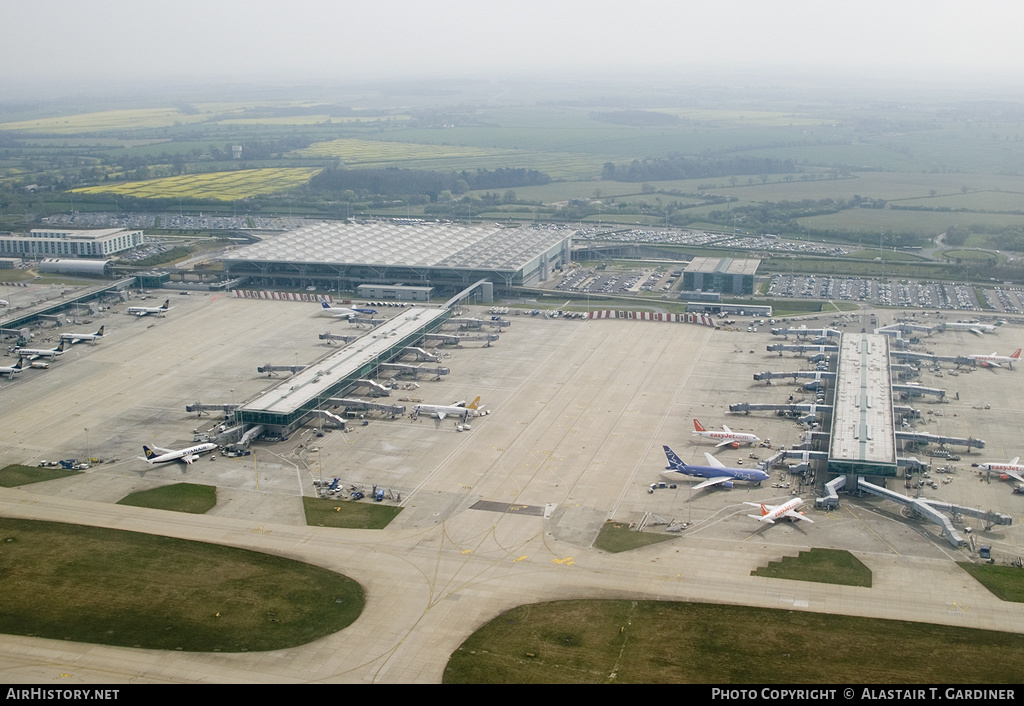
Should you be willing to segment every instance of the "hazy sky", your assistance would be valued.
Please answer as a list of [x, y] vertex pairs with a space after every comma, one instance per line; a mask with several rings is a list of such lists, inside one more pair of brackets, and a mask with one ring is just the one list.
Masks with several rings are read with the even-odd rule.
[[502, 74], [519, 72], [662, 68], [685, 70], [740, 66], [826, 68], [917, 73], [927, 70], [1000, 73], [1024, 71], [1024, 4], [1018, 0], [861, 0], [843, 3], [826, 0], [505, 0], [380, 0], [373, 2], [223, 0], [5, 0], [0, 27], [0, 88], [29, 80], [159, 80], [164, 78], [282, 80], [360, 80], [391, 76]]

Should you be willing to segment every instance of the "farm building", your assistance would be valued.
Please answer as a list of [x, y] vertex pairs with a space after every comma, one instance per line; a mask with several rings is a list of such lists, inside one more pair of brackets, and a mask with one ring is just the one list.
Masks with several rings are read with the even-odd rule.
[[558, 227], [479, 225], [422, 222], [410, 223], [377, 222], [365, 224], [341, 222], [324, 222], [303, 227], [228, 253], [221, 257], [228, 279], [243, 278], [252, 286], [299, 289], [312, 287], [324, 291], [351, 291], [364, 284], [403, 285], [414, 287], [433, 287], [437, 293], [457, 292], [482, 279], [493, 281], [495, 291], [506, 292], [516, 286], [534, 286], [549, 279], [555, 270], [570, 264], [572, 230]]

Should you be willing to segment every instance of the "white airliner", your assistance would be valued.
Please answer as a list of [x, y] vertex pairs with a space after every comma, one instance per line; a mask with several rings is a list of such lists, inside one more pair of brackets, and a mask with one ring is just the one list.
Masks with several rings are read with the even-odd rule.
[[1011, 356], [1001, 356], [994, 353], [990, 355], [968, 355], [967, 358], [984, 367], [1001, 367], [1005, 365], [1012, 370], [1012, 363], [1019, 361], [1022, 350], [1018, 348]]
[[1019, 465], [1020, 457], [1016, 457], [1008, 463], [988, 463], [972, 464], [972, 466], [985, 470], [998, 473], [1008, 478], [1012, 478], [1020, 483], [1024, 483], [1024, 465]]
[[760, 522], [766, 522], [770, 524], [774, 524], [776, 520], [788, 518], [792, 520], [801, 520], [813, 523], [813, 521], [808, 518], [802, 513], [796, 510], [802, 506], [804, 501], [800, 498], [796, 497], [781, 505], [776, 506], [768, 505], [761, 503], [745, 502], [745, 504], [760, 508], [761, 512], [760, 515], [748, 514], [748, 517], [756, 519]]
[[65, 352], [65, 341], [62, 340], [56, 348], [50, 349], [42, 349], [16, 348], [14, 352], [20, 356], [27, 357], [30, 361], [40, 357], [55, 357], [61, 355]]
[[151, 314], [163, 315], [165, 313], [171, 308], [169, 305], [169, 298], [161, 306], [155, 307], [137, 306], [129, 307], [126, 311], [127, 314], [138, 316], [145, 316]]
[[97, 341], [104, 336], [104, 326], [101, 326], [97, 332], [93, 334], [75, 333], [64, 333], [60, 334], [60, 341], [67, 341], [73, 344], [77, 342], [84, 341], [94, 342]]
[[178, 450], [166, 449], [154, 446], [153, 448], [162, 453], [158, 454], [147, 446], [143, 445], [145, 457], [142, 459], [147, 461], [150, 465], [178, 460], [190, 465], [197, 459], [200, 454], [216, 450], [219, 446], [214, 443], [204, 443], [198, 445]]
[[24, 368], [23, 363], [23, 359], [19, 357], [18, 362], [13, 366], [0, 366], [0, 374], [6, 374], [12, 379], [15, 373], [21, 372]]
[[421, 414], [426, 414], [431, 416], [435, 416], [442, 420], [447, 416], [459, 417], [463, 419], [470, 416], [481, 416], [487, 414], [479, 405], [480, 398], [478, 395], [473, 402], [467, 405], [464, 401], [459, 402], [448, 405], [439, 405], [421, 404], [415, 406], [411, 416], [415, 418]]
[[980, 336], [984, 333], [995, 333], [997, 328], [1007, 322], [999, 321], [995, 324], [984, 324], [977, 322], [969, 322], [965, 323], [959, 322], [953, 323], [948, 321], [945, 325], [946, 330], [966, 330]]
[[727, 426], [723, 425], [721, 432], [707, 430], [697, 419], [693, 419], [694, 427], [694, 435], [703, 437], [718, 441], [716, 448], [729, 445], [736, 449], [741, 443], [746, 444], [751, 444], [760, 443], [761, 440], [755, 435], [747, 433], [734, 432]]
[[377, 310], [368, 308], [360, 308], [354, 307], [350, 308], [340, 307], [332, 307], [327, 301], [321, 303], [320, 315], [334, 318], [352, 318], [361, 315], [370, 315], [377, 314]]

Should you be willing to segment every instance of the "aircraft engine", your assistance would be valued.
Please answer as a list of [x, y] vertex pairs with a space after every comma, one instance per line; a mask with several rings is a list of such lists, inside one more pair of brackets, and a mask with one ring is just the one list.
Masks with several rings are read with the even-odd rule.
[[724, 488], [729, 489], [733, 488], [734, 484], [732, 481], [725, 481], [721, 483], [718, 486]]

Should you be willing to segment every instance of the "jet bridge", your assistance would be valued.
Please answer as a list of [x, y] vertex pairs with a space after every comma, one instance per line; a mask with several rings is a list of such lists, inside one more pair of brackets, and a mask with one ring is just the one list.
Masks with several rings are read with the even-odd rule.
[[257, 368], [259, 373], [267, 373], [268, 375], [272, 375], [277, 372], [289, 372], [293, 374], [300, 372], [309, 366], [303, 365], [279, 365], [265, 364]]
[[443, 324], [447, 327], [469, 328], [478, 329], [484, 326], [501, 327], [509, 327], [512, 321], [496, 317], [488, 320], [471, 318], [454, 317]]
[[345, 343], [348, 343], [359, 338], [357, 335], [348, 335], [336, 334], [328, 332], [325, 332], [318, 335], [319, 340], [327, 340], [328, 342], [332, 341], [339, 340]]
[[828, 353], [836, 353], [840, 348], [836, 345], [821, 345], [799, 344], [789, 344], [776, 343], [767, 345], [766, 349], [769, 352], [785, 352], [808, 353], [817, 353], [821, 354]]
[[894, 393], [900, 393], [911, 397], [927, 395], [938, 397], [940, 401], [945, 401], [946, 390], [938, 388], [932, 388], [914, 384], [892, 384], [891, 388]]
[[954, 445], [981, 449], [985, 448], [985, 441], [980, 439], [956, 437], [936, 435], [923, 432], [895, 431], [896, 441], [926, 444], [927, 443], [933, 443], [941, 445]]
[[380, 370], [390, 370], [395, 371], [401, 374], [413, 375], [426, 374], [440, 376], [450, 374], [450, 369], [446, 367], [435, 367], [429, 366], [398, 363], [382, 363], [378, 366]]
[[954, 548], [959, 548], [967, 544], [966, 540], [956, 531], [951, 520], [940, 512], [940, 510], [958, 516], [965, 515], [981, 519], [988, 525], [1012, 525], [1012, 516], [923, 498], [912, 498], [902, 494], [868, 482], [860, 475], [857, 479], [857, 489], [864, 492], [896, 502], [918, 515], [923, 516], [941, 527], [943, 536]]
[[354, 398], [332, 398], [326, 401], [328, 404], [339, 407], [344, 407], [346, 411], [357, 410], [377, 411], [394, 416], [399, 416], [405, 414], [406, 410], [406, 406], [387, 403], [382, 403]]
[[816, 338], [826, 338], [841, 337], [842, 332], [834, 329], [823, 328], [821, 329], [811, 329], [803, 327], [797, 328], [774, 328], [770, 330], [773, 335], [782, 336], [795, 335], [799, 337], [809, 336]]
[[474, 341], [485, 341], [488, 345], [492, 342], [500, 340], [500, 335], [495, 333], [483, 334], [457, 335], [451, 334], [429, 333], [424, 335], [424, 340], [432, 340], [437, 341], [443, 345], [459, 345], [463, 342]]
[[222, 411], [228, 414], [239, 408], [242, 405], [231, 403], [204, 403], [196, 402], [185, 406], [186, 411], [190, 413], [195, 412], [199, 414], [210, 411]]

